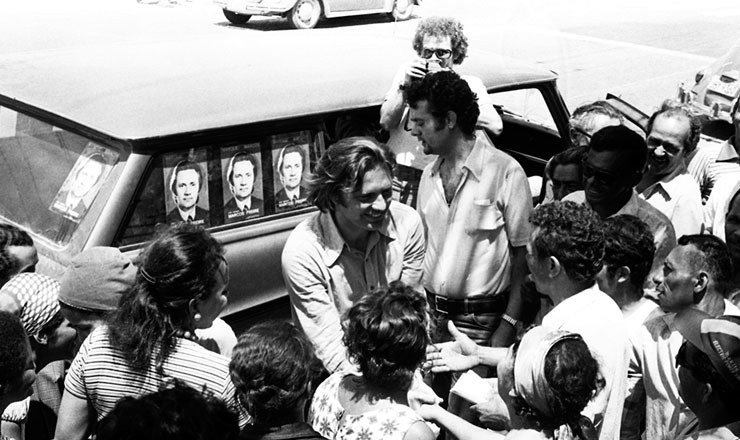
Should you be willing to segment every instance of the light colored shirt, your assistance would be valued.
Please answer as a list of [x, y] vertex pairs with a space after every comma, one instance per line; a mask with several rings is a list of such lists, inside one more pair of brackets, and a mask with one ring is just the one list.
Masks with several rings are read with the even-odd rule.
[[[634, 190], [632, 195], [625, 205], [614, 214], [612, 216], [623, 214], [627, 214], [635, 216], [647, 224], [653, 235], [656, 248], [651, 273], [661, 268], [665, 259], [677, 243], [675, 230], [669, 218], [648, 202], [640, 198]], [[568, 195], [562, 200], [572, 201], [590, 206], [587, 201], [585, 196], [585, 192], [581, 190]], [[647, 281], [650, 282], [650, 276]]]
[[706, 232], [714, 235], [725, 241], [725, 225], [728, 208], [732, 198], [740, 189], [740, 176], [729, 175], [717, 181], [717, 182], [704, 208], [704, 221]]
[[500, 293], [509, 287], [511, 275], [510, 247], [526, 246], [530, 231], [529, 217], [533, 209], [531, 194], [526, 176], [520, 165], [507, 154], [493, 147], [486, 137], [477, 137], [474, 147], [463, 165], [463, 178], [449, 205], [445, 198], [443, 186], [439, 171], [440, 159], [429, 165], [422, 174], [417, 205], [427, 237], [427, 247], [424, 262], [424, 287], [431, 292], [452, 298], [462, 298]]
[[551, 329], [564, 330], [580, 334], [599, 364], [600, 372], [606, 383], [604, 387], [584, 409], [583, 414], [590, 418], [599, 432], [599, 440], [618, 439], [627, 382], [627, 367], [628, 343], [626, 325], [621, 311], [611, 297], [599, 290], [597, 285], [580, 292], [566, 299], [556, 306], [543, 318], [542, 325]]
[[[622, 436], [623, 440], [640, 438], [639, 425], [644, 416], [645, 423], [645, 438], [652, 440], [673, 440], [686, 426], [694, 421], [695, 416], [679, 395], [679, 381], [675, 358], [684, 339], [676, 329], [674, 323], [675, 314], [670, 313], [652, 318], [636, 329], [632, 329], [629, 335], [632, 349], [629, 360], [629, 376], [640, 378], [632, 392], [644, 394], [644, 403], [638, 405], [637, 400], [630, 395], [627, 400], [631, 405], [626, 405], [623, 417]], [[740, 316], [740, 310], [725, 299], [724, 315]]]
[[701, 138], [696, 149], [685, 158], [687, 171], [699, 184], [703, 203], [707, 200], [715, 183], [716, 178], [710, 171], [712, 166], [715, 162], [721, 148], [721, 143], [710, 138]]
[[640, 196], [668, 217], [673, 225], [677, 237], [684, 235], [701, 233], [703, 221], [703, 209], [699, 185], [692, 176], [687, 173], [685, 168], [682, 164], [679, 168], [664, 178], [643, 190]]
[[740, 156], [737, 152], [734, 145], [734, 136], [727, 140], [721, 143], [719, 151], [715, 161], [711, 166], [709, 170], [709, 173], [712, 179], [716, 182], [726, 177], [733, 177], [740, 180]]
[[354, 303], [368, 292], [386, 286], [397, 279], [415, 288], [420, 289], [425, 240], [419, 215], [412, 208], [394, 201], [390, 204], [388, 218], [379, 232], [372, 233], [367, 249], [363, 252], [350, 248], [341, 235], [330, 213], [320, 212], [299, 224], [293, 231], [287, 241], [282, 254], [282, 271], [291, 302], [295, 322], [305, 333], [314, 346], [318, 357], [330, 372], [349, 366], [342, 338], [341, 318]]

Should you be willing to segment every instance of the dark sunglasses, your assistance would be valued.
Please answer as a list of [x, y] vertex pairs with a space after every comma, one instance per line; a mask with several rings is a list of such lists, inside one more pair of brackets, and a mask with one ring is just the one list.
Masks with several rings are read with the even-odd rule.
[[604, 183], [610, 184], [618, 181], [625, 177], [624, 175], [618, 174], [613, 174], [602, 171], [593, 167], [584, 160], [582, 163], [582, 174], [584, 179], [592, 178], [592, 177]]
[[421, 57], [425, 59], [430, 59], [434, 54], [439, 59], [447, 59], [452, 55], [452, 51], [448, 49], [428, 49], [424, 48], [421, 52]]

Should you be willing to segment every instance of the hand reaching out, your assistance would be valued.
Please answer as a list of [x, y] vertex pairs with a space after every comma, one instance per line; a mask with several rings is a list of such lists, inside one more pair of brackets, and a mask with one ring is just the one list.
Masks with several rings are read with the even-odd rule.
[[478, 355], [478, 345], [474, 342], [466, 335], [458, 330], [452, 321], [448, 321], [448, 330], [455, 340], [438, 344], [433, 344], [427, 348], [427, 359], [422, 367], [426, 370], [430, 370], [433, 373], [439, 373], [453, 371], [464, 371], [472, 368], [480, 364], [480, 359]]

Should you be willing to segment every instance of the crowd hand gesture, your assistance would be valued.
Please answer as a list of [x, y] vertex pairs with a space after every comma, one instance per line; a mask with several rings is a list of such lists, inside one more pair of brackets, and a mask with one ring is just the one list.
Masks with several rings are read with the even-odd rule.
[[497, 393], [490, 400], [471, 406], [472, 410], [482, 425], [487, 428], [499, 431], [507, 430], [511, 429], [511, 422], [508, 409], [501, 397]]
[[440, 373], [454, 371], [463, 371], [468, 370], [480, 364], [480, 360], [478, 354], [478, 345], [466, 335], [458, 330], [452, 321], [448, 321], [448, 330], [455, 340], [438, 344], [433, 344], [427, 347], [427, 353], [426, 360], [423, 366], [424, 369], [433, 373]]
[[426, 75], [427, 71], [427, 61], [422, 59], [416, 59], [407, 65], [405, 73], [404, 84], [407, 85], [413, 81], [422, 79]]

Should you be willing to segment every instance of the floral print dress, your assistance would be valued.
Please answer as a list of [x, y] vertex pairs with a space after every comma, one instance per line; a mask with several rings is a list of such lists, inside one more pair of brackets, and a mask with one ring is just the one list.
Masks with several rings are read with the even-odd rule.
[[387, 406], [358, 415], [346, 414], [338, 399], [339, 383], [349, 373], [343, 372], [338, 372], [333, 374], [318, 387], [311, 404], [309, 415], [309, 422], [315, 430], [328, 439], [333, 440], [403, 440], [406, 433], [414, 423], [424, 420], [411, 409], [404, 405], [391, 403]]

